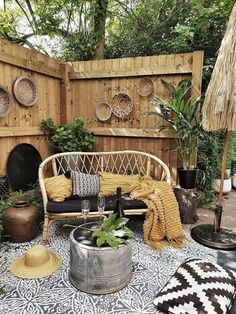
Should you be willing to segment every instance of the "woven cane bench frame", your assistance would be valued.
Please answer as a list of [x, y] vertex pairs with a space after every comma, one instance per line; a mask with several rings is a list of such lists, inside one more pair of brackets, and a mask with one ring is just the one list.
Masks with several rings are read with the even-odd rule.
[[[103, 152], [68, 152], [55, 154], [47, 158], [40, 164], [38, 176], [43, 199], [44, 213], [43, 242], [47, 243], [49, 239], [49, 232], [50, 226], [54, 220], [63, 220], [69, 218], [78, 218], [82, 217], [81, 212], [63, 213], [51, 213], [47, 211], [48, 198], [44, 182], [44, 178], [47, 177], [46, 172], [47, 174], [50, 168], [54, 176], [64, 173], [71, 170], [75, 170], [91, 174], [97, 174], [99, 171], [110, 172], [121, 174], [132, 175], [136, 174], [152, 176], [154, 179], [163, 180], [171, 184], [171, 180], [169, 168], [167, 166], [162, 160], [155, 156], [148, 153], [130, 150], [124, 150], [126, 151]], [[125, 215], [139, 215], [143, 214], [148, 210], [146, 208], [142, 209], [125, 210]], [[100, 214], [97, 212], [92, 212], [91, 215], [96, 216]], [[104, 214], [108, 215], [111, 211], [105, 211]]]

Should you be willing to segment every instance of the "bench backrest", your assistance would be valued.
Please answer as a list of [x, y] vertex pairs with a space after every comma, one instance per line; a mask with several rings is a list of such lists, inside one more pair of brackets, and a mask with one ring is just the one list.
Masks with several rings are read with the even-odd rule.
[[76, 170], [84, 173], [95, 174], [101, 171], [104, 172], [109, 172], [130, 175], [137, 174], [144, 175], [148, 175], [159, 180], [164, 180], [170, 183], [170, 173], [166, 164], [156, 156], [147, 153], [136, 151], [132, 151], [126, 150], [128, 151], [100, 152], [72, 152], [55, 154], [45, 159], [41, 164], [39, 168], [39, 178], [43, 178], [48, 176], [47, 173], [51, 167], [52, 175], [57, 175], [65, 173], [67, 171]]
[[111, 172], [113, 173], [131, 175], [136, 174], [152, 176], [154, 179], [167, 181], [171, 185], [171, 180], [169, 168], [167, 166], [162, 160], [155, 156], [147, 153], [136, 151], [127, 150], [125, 151], [103, 152], [72, 152], [60, 153], [52, 155], [47, 158], [40, 164], [38, 176], [45, 210], [47, 205], [48, 199], [44, 182], [45, 177], [60, 175], [68, 171], [74, 170], [79, 171], [84, 173], [95, 174], [99, 172]]

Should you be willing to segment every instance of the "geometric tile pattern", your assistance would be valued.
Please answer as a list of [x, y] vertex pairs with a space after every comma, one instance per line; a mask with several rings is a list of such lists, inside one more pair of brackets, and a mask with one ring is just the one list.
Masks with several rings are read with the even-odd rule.
[[[69, 282], [70, 257], [69, 250], [70, 246], [69, 241], [69, 236], [72, 229], [68, 227], [62, 227], [65, 222], [59, 221], [52, 224], [51, 229], [50, 245], [48, 248], [56, 252], [62, 257], [63, 263], [61, 268], [50, 276], [44, 278], [31, 280], [27, 279], [21, 279], [14, 276], [9, 272], [9, 267], [12, 261], [26, 252], [30, 246], [40, 243], [42, 239], [41, 232], [36, 238], [29, 242], [23, 243], [5, 243], [1, 245], [0, 256], [0, 314], [7, 314], [113, 314], [152, 314], [161, 313], [153, 303], [154, 298], [175, 272], [178, 267], [188, 258], [195, 257], [203, 258], [209, 261], [216, 261], [217, 257], [217, 251], [203, 246], [193, 241], [188, 241], [186, 246], [182, 249], [168, 248], [160, 252], [152, 250], [144, 243], [142, 230], [143, 224], [143, 217], [132, 218], [131, 216], [128, 225], [135, 233], [135, 237], [132, 241], [132, 251], [133, 275], [129, 284], [121, 290], [111, 294], [101, 295], [92, 295], [78, 290]], [[65, 221], [70, 224], [82, 223], [82, 220]], [[188, 231], [186, 231], [187, 237], [190, 238]]]

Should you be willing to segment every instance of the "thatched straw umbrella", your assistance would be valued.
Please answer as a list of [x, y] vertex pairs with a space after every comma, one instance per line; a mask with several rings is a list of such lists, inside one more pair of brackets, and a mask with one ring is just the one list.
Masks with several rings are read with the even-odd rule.
[[[219, 52], [210, 82], [207, 89], [203, 106], [203, 128], [207, 131], [214, 131], [221, 130], [225, 132], [224, 141], [224, 148], [222, 162], [221, 176], [220, 193], [219, 191], [218, 206], [215, 212], [215, 220], [213, 234], [209, 235], [210, 239], [206, 240], [212, 241], [212, 238], [222, 241], [218, 237], [221, 237], [222, 229], [220, 228], [222, 211], [222, 203], [223, 185], [226, 159], [227, 155], [228, 141], [228, 130], [236, 130], [236, 4], [235, 4], [231, 13], [227, 29], [219, 50]], [[198, 239], [200, 232], [204, 238], [205, 236], [203, 230], [205, 228], [206, 233], [209, 233], [209, 227], [205, 227], [201, 225], [192, 229], [192, 235], [193, 237], [197, 236], [196, 240], [200, 240]], [[213, 244], [208, 245], [210, 243], [201, 243], [203, 244], [214, 247], [224, 249], [224, 247]], [[236, 248], [236, 236], [232, 234], [230, 242], [234, 242], [232, 239], [235, 236], [235, 246]], [[225, 249], [230, 249], [231, 246], [226, 245]], [[215, 234], [219, 232], [219, 236]]]

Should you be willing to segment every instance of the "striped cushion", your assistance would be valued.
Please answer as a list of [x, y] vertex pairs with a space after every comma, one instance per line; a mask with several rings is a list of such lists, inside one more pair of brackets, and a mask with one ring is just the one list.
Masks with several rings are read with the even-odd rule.
[[191, 259], [184, 262], [178, 269], [174, 275], [154, 300], [154, 303], [158, 309], [166, 313], [181, 314], [221, 314], [228, 313], [232, 305], [232, 302], [235, 296], [236, 288], [236, 274], [231, 271], [226, 269], [215, 263], [199, 259]]

